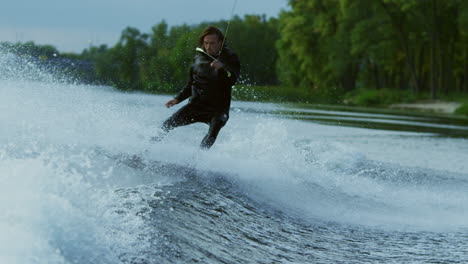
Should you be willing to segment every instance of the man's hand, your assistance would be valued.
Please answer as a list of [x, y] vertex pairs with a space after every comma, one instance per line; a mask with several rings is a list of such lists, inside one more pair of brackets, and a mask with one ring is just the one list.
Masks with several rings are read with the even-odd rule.
[[168, 109], [169, 108], [179, 103], [180, 101], [176, 99], [172, 99], [168, 101], [165, 105]]
[[213, 61], [210, 65], [210, 66], [214, 68], [215, 68], [216, 72], [217, 71], [223, 67], [224, 65], [218, 60]]

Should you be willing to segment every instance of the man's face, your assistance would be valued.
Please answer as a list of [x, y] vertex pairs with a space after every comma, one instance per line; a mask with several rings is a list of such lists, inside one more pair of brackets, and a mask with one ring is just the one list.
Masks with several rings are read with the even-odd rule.
[[217, 35], [213, 34], [212, 34], [204, 37], [203, 44], [203, 46], [206, 52], [213, 56], [217, 56], [221, 48], [222, 42], [219, 40]]

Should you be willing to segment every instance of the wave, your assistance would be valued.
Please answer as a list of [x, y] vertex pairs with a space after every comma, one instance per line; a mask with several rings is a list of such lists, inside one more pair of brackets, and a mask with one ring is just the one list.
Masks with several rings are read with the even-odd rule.
[[[0, 133], [0, 191], [4, 199], [0, 200], [0, 227], [2, 231], [0, 263], [159, 263], [188, 262], [248, 262], [247, 256], [272, 262], [311, 262], [304, 252], [325, 260], [334, 250], [333, 244], [340, 240], [332, 234], [360, 229], [370, 237], [380, 233], [374, 229], [439, 231], [458, 232], [467, 228], [468, 185], [467, 168], [462, 161], [468, 157], [465, 139], [441, 139], [413, 133], [379, 131], [345, 127], [334, 127], [279, 118], [269, 115], [262, 104], [248, 104], [261, 110], [254, 112], [234, 111], [211, 151], [200, 151], [198, 142], [206, 132], [206, 125], [197, 124], [172, 131], [164, 141], [156, 144], [149, 143], [162, 121], [173, 113], [162, 105], [168, 97], [130, 93], [120, 93], [109, 87], [80, 85], [42, 81], [2, 79], [0, 83], [0, 120], [3, 128]], [[327, 240], [321, 249], [309, 241]], [[427, 154], [428, 146], [439, 151], [435, 154]], [[0, 64], [17, 63], [0, 58]], [[234, 102], [238, 107], [247, 103]]]

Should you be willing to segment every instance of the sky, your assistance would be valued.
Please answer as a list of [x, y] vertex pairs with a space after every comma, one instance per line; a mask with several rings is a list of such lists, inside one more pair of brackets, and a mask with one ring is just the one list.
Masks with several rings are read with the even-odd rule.
[[137, 28], [142, 32], [151, 33], [151, 27], [164, 20], [171, 26], [181, 25], [185, 23], [191, 25], [209, 21], [226, 20], [230, 18], [234, 6], [234, 15], [244, 16], [246, 14], [264, 14], [268, 17], [277, 17], [281, 10], [288, 10], [288, 0], [236, 0], [196, 0], [1, 0], [2, 6], [0, 10], [0, 41], [19, 42], [33, 41], [37, 44], [49, 44], [55, 46], [61, 52], [80, 52], [91, 45], [97, 45], [106, 44], [112, 46], [117, 42], [123, 29], [129, 26]]

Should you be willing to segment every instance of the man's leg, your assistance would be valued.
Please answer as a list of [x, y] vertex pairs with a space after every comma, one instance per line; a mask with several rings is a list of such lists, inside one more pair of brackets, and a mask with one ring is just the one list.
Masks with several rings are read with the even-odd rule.
[[157, 136], [151, 138], [151, 141], [159, 142], [160, 141], [173, 129], [177, 127], [191, 124], [196, 122], [194, 118], [192, 117], [193, 113], [193, 110], [188, 104], [180, 109], [176, 112], [164, 122], [159, 131]]
[[221, 129], [226, 123], [228, 119], [228, 115], [224, 113], [223, 113], [212, 118], [209, 124], [209, 130], [207, 134], [203, 139], [200, 146], [203, 149], [209, 149], [214, 143]]

